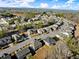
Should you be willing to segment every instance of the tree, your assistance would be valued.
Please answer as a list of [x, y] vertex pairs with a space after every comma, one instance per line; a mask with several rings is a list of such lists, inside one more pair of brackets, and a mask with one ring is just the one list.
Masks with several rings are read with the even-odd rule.
[[64, 14], [62, 13], [60, 13], [55, 15], [58, 17], [64, 17]]
[[31, 12], [26, 12], [25, 14], [26, 18], [33, 18], [36, 14], [37, 13]]
[[34, 28], [37, 28], [38, 29], [43, 27], [43, 22], [42, 21], [38, 21], [34, 23]]
[[5, 33], [5, 31], [3, 30], [1, 31], [0, 32], [0, 38], [4, 37]]
[[1, 16], [6, 17], [13, 17], [16, 16], [10, 13], [6, 13], [8, 12], [1, 14]]
[[24, 28], [24, 26], [18, 25], [15, 27], [19, 30], [23, 30]]

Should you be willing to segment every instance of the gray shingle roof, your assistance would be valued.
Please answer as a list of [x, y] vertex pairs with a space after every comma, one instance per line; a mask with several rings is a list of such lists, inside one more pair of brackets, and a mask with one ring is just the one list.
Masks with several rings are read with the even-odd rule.
[[55, 39], [47, 37], [47, 39], [44, 39], [44, 42], [46, 42], [50, 44], [54, 44], [56, 42]]
[[5, 54], [1, 57], [0, 58], [1, 59], [11, 59], [11, 55], [7, 54]]
[[12, 42], [12, 41], [10, 36], [2, 38], [0, 40], [0, 46], [3, 46]]
[[22, 49], [22, 50], [17, 52], [16, 55], [18, 59], [22, 59], [23, 58], [30, 53], [30, 52], [29, 48], [26, 48]]
[[35, 40], [34, 44], [35, 50], [40, 49], [38, 48], [42, 47], [42, 43], [40, 41], [36, 40]]

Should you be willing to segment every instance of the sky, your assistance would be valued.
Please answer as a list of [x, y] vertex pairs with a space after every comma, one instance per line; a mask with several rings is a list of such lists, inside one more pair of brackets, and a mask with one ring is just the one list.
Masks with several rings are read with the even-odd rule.
[[79, 10], [79, 0], [0, 0], [0, 7], [12, 7], [25, 8], [41, 8], [54, 9], [60, 9], [73, 10]]

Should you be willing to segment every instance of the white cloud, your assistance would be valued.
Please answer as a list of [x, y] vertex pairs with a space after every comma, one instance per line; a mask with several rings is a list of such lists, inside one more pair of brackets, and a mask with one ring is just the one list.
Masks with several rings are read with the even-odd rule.
[[59, 9], [61, 7], [58, 5], [53, 5], [52, 8], [55, 9]]
[[18, 6], [21, 7], [26, 7], [33, 8], [35, 6], [33, 6], [28, 3], [22, 3]]
[[77, 5], [72, 7], [76, 10], [79, 10], [79, 4], [75, 4]]
[[52, 8], [55, 9], [70, 9], [70, 7], [66, 5], [53, 5]]
[[40, 6], [40, 8], [48, 8], [49, 7], [47, 3], [41, 3]]
[[73, 5], [75, 2], [75, 0], [67, 0], [69, 1], [65, 2], [65, 5], [69, 7]]
[[75, 0], [69, 0], [65, 3], [70, 4], [74, 3]]
[[27, 3], [36, 1], [34, 0], [16, 0], [16, 2]]
[[[51, 2], [52, 4], [49, 3], [48, 1], [47, 3], [44, 3], [40, 1], [40, 2], [38, 2], [38, 4], [36, 3], [37, 5], [34, 4], [34, 5], [31, 4], [31, 1], [32, 3], [35, 3], [36, 0], [0, 0], [0, 7], [30, 7], [30, 8], [53, 8], [53, 9], [71, 9], [71, 10], [79, 10], [79, 4], [78, 3], [76, 3], [76, 0], [66, 0], [67, 1], [62, 3], [62, 2], [59, 1], [59, 0], [51, 0]], [[40, 3], [40, 5], [38, 5]], [[40, 2], [41, 2], [41, 3]]]
[[57, 2], [59, 0], [54, 0]]
[[17, 0], [17, 3], [19, 3], [19, 7], [28, 7], [33, 8], [33, 6], [29, 4], [31, 3], [29, 2], [35, 2], [35, 0]]
[[56, 4], [51, 7], [54, 9], [73, 9], [73, 11], [76, 7], [77, 10], [78, 8], [77, 4], [75, 4], [75, 0], [69, 0], [67, 1], [63, 4]]
[[53, 5], [52, 8], [55, 9], [72, 9], [72, 6], [64, 5]]
[[5, 1], [1, 0], [0, 1], [0, 7], [3, 7], [1, 6], [6, 7], [31, 7], [32, 9], [33, 5], [32, 7], [30, 3], [32, 2], [35, 2], [35, 0], [3, 0]]

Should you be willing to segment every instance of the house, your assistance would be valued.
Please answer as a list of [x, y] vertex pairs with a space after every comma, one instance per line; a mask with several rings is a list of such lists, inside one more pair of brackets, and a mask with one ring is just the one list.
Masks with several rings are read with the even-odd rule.
[[71, 32], [69, 29], [66, 33], [70, 34], [69, 35], [69, 36], [74, 37], [74, 33], [71, 29]]
[[69, 29], [73, 30], [72, 31], [76, 30], [75, 25], [71, 24], [69, 24]]
[[69, 28], [67, 28], [66, 31], [68, 33], [72, 33], [73, 35], [74, 31]]
[[1, 59], [11, 59], [11, 55], [10, 55], [6, 53], [1, 57], [0, 58]]
[[34, 21], [40, 20], [38, 18], [38, 17], [36, 17], [31, 19]]
[[42, 29], [37, 29], [38, 34], [42, 34], [47, 32], [47, 28], [40, 28]]
[[62, 32], [63, 35], [65, 35], [69, 36], [70, 35], [66, 32]]
[[47, 33], [47, 30], [45, 28], [43, 29], [44, 33]]
[[20, 36], [17, 34], [13, 34], [12, 37], [13, 40], [14, 38], [14, 42], [17, 42], [17, 38]]
[[76, 29], [73, 27], [68, 27], [73, 31]]
[[16, 24], [12, 24], [11, 26], [10, 24], [9, 30], [13, 30], [16, 29]]
[[59, 20], [56, 24], [59, 26], [63, 25], [63, 21], [61, 20]]
[[30, 18], [25, 17], [24, 20], [24, 22], [28, 22], [28, 19]]
[[49, 28], [43, 28], [44, 33], [49, 33]]
[[65, 38], [69, 37], [68, 33], [59, 33], [61, 34], [57, 34], [56, 37], [62, 40]]
[[35, 29], [30, 29], [27, 31], [28, 35], [35, 34], [37, 34], [39, 32]]
[[6, 34], [6, 36], [11, 36], [15, 34], [18, 34], [20, 32], [18, 31], [8, 31]]
[[39, 39], [35, 39], [33, 43], [31, 45], [30, 43], [31, 50], [35, 51], [42, 47], [44, 43], [43, 42], [38, 40]]
[[0, 48], [5, 46], [13, 42], [12, 41], [12, 40], [10, 36], [2, 38], [0, 40]]
[[28, 19], [28, 22], [32, 22], [33, 20], [32, 19]]
[[37, 29], [38, 34], [42, 34], [43, 32], [42, 33], [41, 29]]
[[43, 40], [39, 39], [34, 39], [34, 41], [31, 45], [30, 43], [30, 48], [32, 51], [33, 56], [35, 52], [35, 51], [39, 49], [40, 48], [45, 45], [45, 42]]
[[34, 47], [36, 51], [37, 50], [42, 47], [42, 43], [38, 40], [36, 39], [34, 43]]
[[51, 26], [50, 29], [52, 32], [54, 30]]
[[55, 24], [51, 27], [55, 30], [59, 29], [58, 28], [58, 25]]
[[76, 24], [74, 23], [69, 23], [69, 26], [74, 27], [76, 27]]
[[20, 40], [24, 40], [23, 41], [28, 39], [28, 35], [24, 34], [20, 35]]
[[42, 46], [46, 45], [45, 44], [45, 42], [40, 38], [37, 40], [42, 43]]
[[73, 34], [71, 33], [66, 32], [62, 32], [56, 35], [56, 37], [58, 37], [60, 39], [64, 39], [71, 36], [72, 38], [73, 36]]
[[48, 37], [47, 38], [43, 40], [47, 46], [49, 46], [53, 44], [54, 46], [56, 42], [55, 39]]
[[20, 35], [19, 34], [16, 34], [12, 35], [12, 37], [16, 43], [17, 41], [18, 43], [28, 39], [28, 35], [24, 34]]
[[30, 49], [27, 47], [22, 49], [18, 51], [17, 51], [15, 55], [16, 55], [17, 59], [23, 59], [28, 55], [30, 54]]

